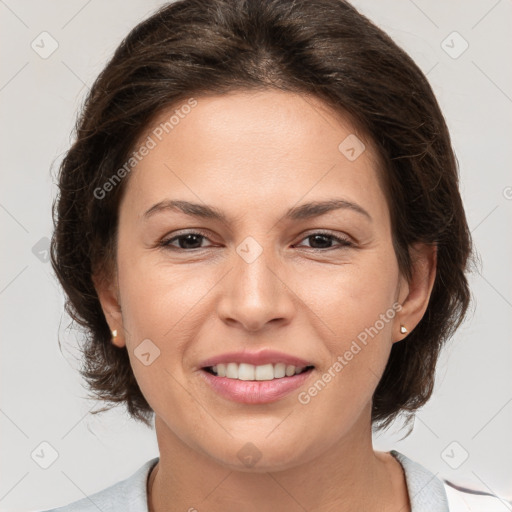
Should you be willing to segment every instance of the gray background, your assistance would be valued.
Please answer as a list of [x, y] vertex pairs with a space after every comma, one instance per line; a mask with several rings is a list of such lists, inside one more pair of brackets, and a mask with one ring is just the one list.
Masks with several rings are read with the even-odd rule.
[[[0, 510], [25, 511], [48, 508], [79, 499], [129, 476], [148, 459], [159, 455], [154, 432], [130, 420], [122, 408], [96, 417], [88, 414], [100, 405], [83, 398], [86, 393], [78, 373], [77, 331], [66, 329], [70, 319], [63, 313], [63, 296], [46, 259], [47, 238], [51, 235], [51, 203], [56, 191], [52, 176], [69, 144], [76, 113], [88, 89], [124, 35], [163, 2], [154, 0], [52, 0], [0, 0], [0, 44], [1, 168], [0, 210], [3, 256], [0, 272], [1, 343], [1, 455]], [[511, 139], [512, 77], [510, 62], [512, 3], [508, 0], [437, 1], [415, 0], [356, 0], [353, 4], [394, 38], [411, 55], [427, 75], [446, 116], [460, 166], [462, 194], [475, 244], [482, 260], [481, 270], [470, 277], [476, 307], [441, 356], [434, 397], [418, 414], [413, 432], [404, 440], [398, 424], [374, 438], [377, 449], [397, 449], [443, 477], [512, 499], [511, 450], [510, 435], [512, 423], [511, 329], [512, 307], [510, 222], [512, 211]], [[40, 54], [51, 49], [54, 39], [59, 47], [45, 59]], [[466, 40], [469, 46], [459, 57]], [[52, 449], [58, 456], [52, 464]], [[504, 512], [512, 508], [503, 502]]]

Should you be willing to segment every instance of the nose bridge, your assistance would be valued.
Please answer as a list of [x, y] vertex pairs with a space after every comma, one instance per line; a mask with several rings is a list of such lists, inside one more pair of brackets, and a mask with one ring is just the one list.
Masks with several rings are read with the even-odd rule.
[[276, 260], [273, 249], [267, 238], [265, 246], [252, 237], [248, 237], [236, 247], [237, 258], [235, 258], [234, 269], [236, 275], [239, 280], [240, 287], [245, 290], [248, 295], [253, 295], [258, 298], [261, 294], [270, 294], [276, 286], [276, 277], [269, 269], [276, 266]]
[[261, 243], [254, 237], [248, 236], [236, 247], [233, 256], [233, 266], [223, 291], [219, 306], [219, 314], [224, 320], [237, 321], [250, 331], [259, 329], [272, 320], [289, 318], [293, 311], [293, 305], [289, 292], [279, 276], [280, 263], [270, 242], [271, 237], [261, 235], [260, 240], [266, 239], [266, 243]]

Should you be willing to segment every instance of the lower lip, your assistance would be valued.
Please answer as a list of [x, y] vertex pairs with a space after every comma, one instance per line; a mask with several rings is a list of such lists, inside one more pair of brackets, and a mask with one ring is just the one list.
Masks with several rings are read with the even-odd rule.
[[242, 403], [251, 404], [260, 404], [274, 402], [284, 397], [301, 386], [310, 376], [313, 370], [312, 369], [290, 377], [285, 377], [268, 381], [246, 381], [215, 376], [204, 369], [200, 371], [201, 375], [212, 388], [221, 395], [231, 400]]

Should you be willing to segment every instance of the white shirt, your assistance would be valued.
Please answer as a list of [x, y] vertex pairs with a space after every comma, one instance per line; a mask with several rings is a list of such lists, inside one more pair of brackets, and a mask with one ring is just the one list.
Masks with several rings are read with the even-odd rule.
[[[505, 500], [501, 500], [497, 497], [476, 495], [458, 491], [444, 483], [427, 469], [393, 449], [390, 453], [401, 463], [404, 471], [412, 512], [504, 512], [511, 509], [505, 505]], [[147, 499], [147, 481], [152, 468], [158, 463], [159, 456], [148, 461], [143, 465], [130, 477], [96, 493], [64, 506], [43, 512], [148, 512]]]

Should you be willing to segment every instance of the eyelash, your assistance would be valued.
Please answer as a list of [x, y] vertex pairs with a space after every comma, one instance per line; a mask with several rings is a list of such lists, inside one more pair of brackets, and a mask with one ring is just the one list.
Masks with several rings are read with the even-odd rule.
[[[301, 241], [314, 236], [319, 235], [339, 243], [341, 247], [315, 248], [310, 248], [311, 250], [324, 252], [325, 251], [354, 247], [356, 245], [345, 238], [336, 236], [327, 232], [317, 231], [305, 236]], [[198, 235], [208, 240], [208, 237], [206, 233], [199, 231], [192, 231], [190, 232], [186, 232], [168, 239], [161, 240], [158, 245], [166, 249], [167, 249], [185, 252], [197, 251], [203, 249], [207, 249], [202, 247], [190, 249], [185, 249], [169, 245], [173, 242], [191, 235]]]

